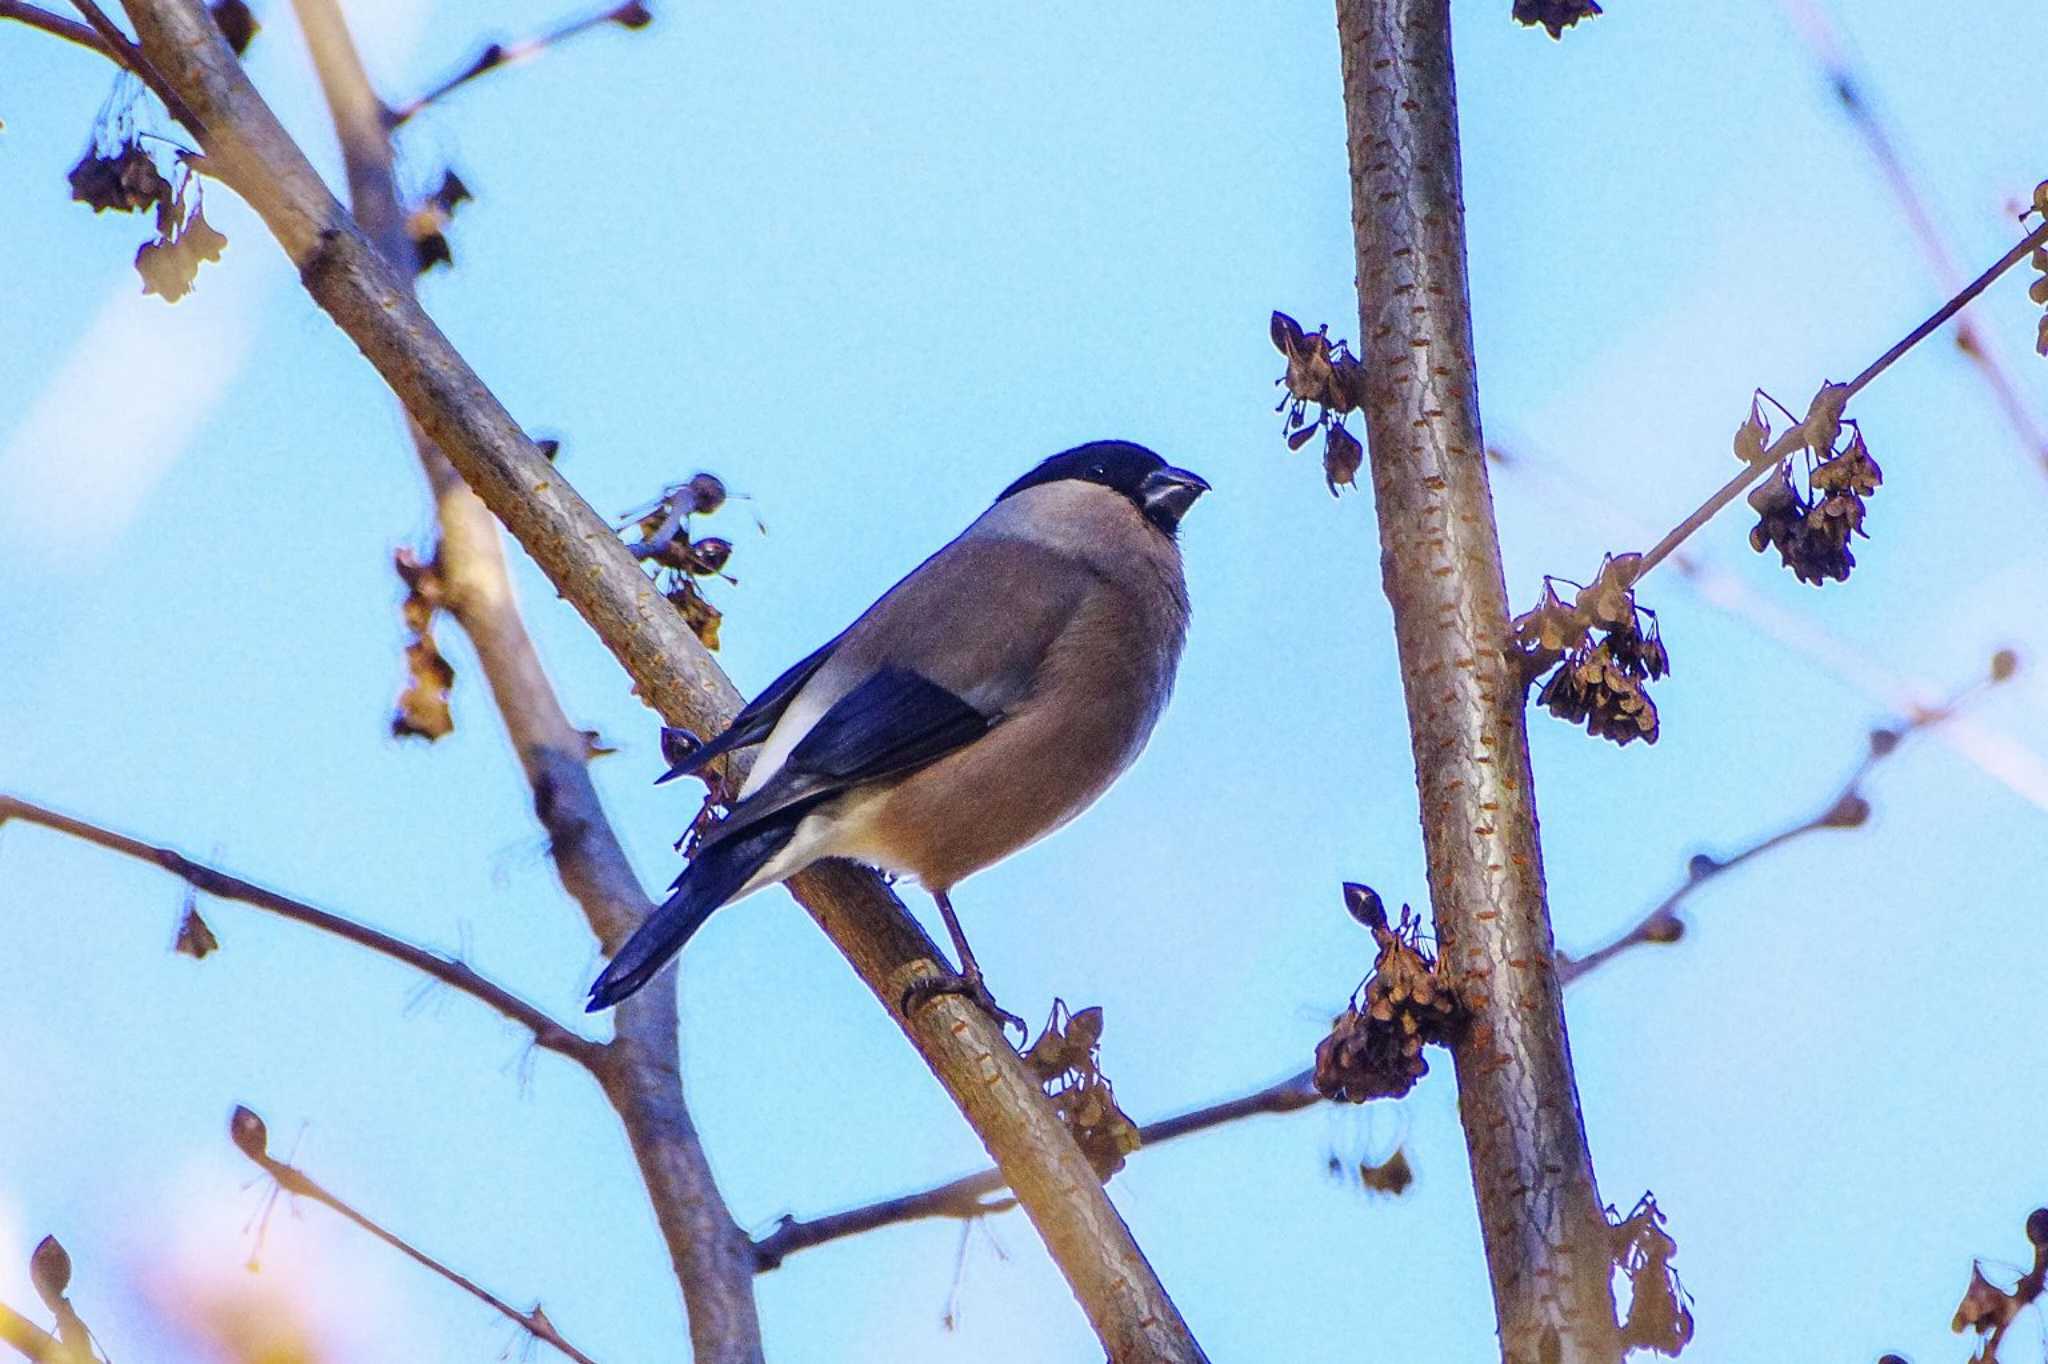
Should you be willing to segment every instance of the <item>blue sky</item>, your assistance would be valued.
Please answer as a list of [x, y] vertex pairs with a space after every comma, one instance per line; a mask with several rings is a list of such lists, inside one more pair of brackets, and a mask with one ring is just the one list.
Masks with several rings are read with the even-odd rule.
[[[1106, 1006], [1105, 1070], [1141, 1119], [1298, 1069], [1370, 959], [1336, 886], [1366, 879], [1395, 903], [1424, 897], [1404, 715], [1368, 500], [1330, 497], [1274, 417], [1268, 311], [1356, 331], [1342, 118], [1329, 7], [1044, 6], [949, 13], [889, 5], [683, 7], [480, 81], [406, 130], [403, 177], [424, 188], [452, 163], [474, 189], [427, 305], [518, 417], [565, 440], [562, 469], [605, 512], [705, 468], [748, 495], [712, 523], [735, 542], [723, 663], [750, 690], [833, 632], [1042, 454], [1100, 435], [1140, 438], [1214, 483], [1184, 535], [1196, 617], [1177, 697], [1143, 762], [1087, 817], [956, 897], [979, 954], [1009, 1007]], [[176, 308], [138, 296], [135, 223], [66, 203], [64, 179], [111, 81], [97, 58], [0, 26], [0, 161], [9, 280], [0, 310], [0, 787], [134, 832], [469, 959], [566, 1018], [597, 964], [588, 935], [557, 890], [501, 732], [460, 642], [455, 735], [431, 748], [386, 737], [402, 642], [389, 555], [431, 524], [396, 410], [245, 209], [217, 190], [206, 209], [231, 246]], [[676, 1288], [618, 1127], [589, 1083], [477, 1008], [338, 943], [231, 905], [206, 908], [224, 949], [201, 964], [168, 953], [182, 888], [160, 873], [25, 827], [0, 831], [0, 910], [16, 974], [0, 1005], [0, 1300], [27, 1305], [27, 1249], [55, 1231], [78, 1262], [77, 1299], [118, 1358], [203, 1359], [169, 1335], [175, 1302], [262, 1291], [307, 1300], [336, 1360], [497, 1357], [512, 1329], [314, 1207], [271, 1220], [263, 1275], [243, 1272], [263, 1194], [223, 1136], [229, 1106], [250, 1103], [313, 1174], [609, 1361], [681, 1357]], [[1602, 1193], [1625, 1207], [1648, 1187], [1668, 1211], [1700, 1326], [1692, 1359], [1964, 1357], [1946, 1328], [1974, 1255], [2019, 1260], [2023, 1215], [2040, 1203], [2044, 693], [2030, 670], [1947, 735], [1918, 738], [1872, 779], [1870, 827], [1802, 843], [1706, 890], [1684, 944], [1625, 957], [1571, 992], [1572, 1041]], [[1488, 437], [1525, 458], [1495, 480], [1512, 597], [1654, 537], [1732, 470], [1727, 442], [1757, 384], [1791, 404], [1860, 368], [1942, 298], [1882, 182], [1776, 0], [1676, 8], [1621, 0], [1556, 46], [1487, 3], [1455, 6], [1482, 404]], [[1673, 657], [1660, 744], [1619, 751], [1537, 715], [1533, 750], [1559, 942], [1582, 949], [1635, 919], [1701, 850], [1730, 850], [1825, 801], [1895, 694], [1942, 695], [2005, 644], [2041, 659], [2044, 481], [1952, 346], [1931, 343], [1854, 406], [1887, 478], [1851, 583], [1816, 593], [1749, 551], [1733, 516], [1696, 541], [1738, 612], [1661, 573], [1649, 589]], [[1214, 1358], [1489, 1354], [1492, 1318], [1448, 1065], [1403, 1106], [1259, 1120], [1137, 1156], [1111, 1191]], [[774, 892], [718, 917], [692, 946], [682, 996], [691, 1102], [735, 1215], [756, 1230], [978, 1168], [975, 1139], [809, 919]], [[953, 1331], [942, 1327], [961, 1231], [924, 1223], [805, 1253], [758, 1283], [771, 1359], [1093, 1359], [1087, 1326], [1021, 1218], [970, 1237]], [[2007, 0], [1944, 12], [1884, 3], [1835, 15], [1967, 270], [2014, 240], [2013, 208], [2047, 172], [2033, 5]], [[691, 796], [655, 787], [654, 721], [577, 618], [522, 564], [530, 620], [572, 715], [621, 746], [596, 775], [644, 878], [664, 885]], [[396, 99], [558, 15], [544, 5], [352, 4], [372, 76]], [[288, 7], [270, 6], [250, 67], [325, 170], [338, 164]], [[2048, 420], [2035, 317], [2017, 277], [1973, 312], [2037, 417]], [[1405, 1199], [1372, 1201], [1327, 1178], [1327, 1153], [1381, 1153], [1405, 1137], [1420, 1180]]]

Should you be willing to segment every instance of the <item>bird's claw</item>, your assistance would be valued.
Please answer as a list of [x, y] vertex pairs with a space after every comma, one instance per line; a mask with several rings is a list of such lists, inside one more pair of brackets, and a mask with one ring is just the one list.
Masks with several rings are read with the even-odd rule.
[[1003, 1009], [998, 1005], [980, 973], [976, 972], [964, 974], [946, 973], [924, 977], [910, 983], [903, 991], [899, 1003], [900, 1011], [907, 1017], [935, 996], [949, 994], [961, 996], [976, 1005], [1005, 1029], [1015, 1025], [1023, 1039], [1028, 1039], [1029, 1027], [1022, 1018]]

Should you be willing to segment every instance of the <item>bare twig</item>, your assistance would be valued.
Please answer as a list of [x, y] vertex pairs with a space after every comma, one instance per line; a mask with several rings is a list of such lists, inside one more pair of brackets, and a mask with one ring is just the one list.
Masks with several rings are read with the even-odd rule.
[[[145, 47], [207, 123], [205, 148], [223, 180], [247, 198], [293, 261], [310, 293], [360, 347], [432, 439], [626, 668], [643, 696], [670, 725], [713, 733], [737, 710], [737, 692], [610, 528], [541, 455], [334, 200], [192, 0], [127, 0]], [[875, 876], [847, 865], [825, 864], [796, 879], [792, 888], [917, 1048], [997, 1160], [1112, 1358], [1183, 1361], [1204, 1356], [1074, 1140], [988, 1016], [965, 1000], [943, 995], [906, 1017], [896, 1011], [906, 985], [942, 972], [942, 954]]]
[[1339, 0], [1337, 7], [1349, 149], [1367, 424], [1385, 590], [1392, 606], [1410, 726], [1439, 959], [1470, 1019], [1452, 1052], [1504, 1358], [1517, 1364], [1610, 1364], [1619, 1358], [1609, 1241], [1583, 1128], [1552, 952], [1520, 676], [1509, 658], [1510, 625], [1477, 404], [1448, 0]]
[[[584, 734], [570, 723], [518, 613], [496, 520], [418, 423], [408, 420], [409, 431], [434, 500], [441, 541], [435, 558], [448, 611], [470, 637], [530, 789], [559, 877], [607, 951], [614, 950], [653, 907], [640, 886], [587, 771], [589, 749]], [[628, 1135], [678, 1280], [698, 1364], [759, 1364], [762, 1351], [748, 1240], [724, 1202], [683, 1098], [675, 996], [672, 989], [643, 990], [615, 1014], [615, 1039], [599, 1078]], [[354, 216], [410, 292], [414, 251], [396, 189], [389, 127], [335, 0], [295, 0], [343, 150]]]
[[93, 0], [72, 0], [73, 6], [80, 12], [108, 55], [120, 65], [134, 74], [163, 102], [168, 112], [196, 138], [201, 134], [200, 122], [177, 93], [152, 66], [137, 44], [118, 28]]
[[56, 1336], [43, 1329], [4, 1303], [0, 1303], [0, 1343], [12, 1348], [33, 1364], [65, 1364], [65, 1348]]
[[[785, 1216], [771, 1233], [754, 1242], [761, 1271], [776, 1269], [789, 1254], [889, 1225], [937, 1217], [971, 1220], [1015, 1207], [1014, 1198], [992, 1196], [1007, 1188], [999, 1170], [989, 1169], [913, 1193], [806, 1220]], [[1324, 1101], [1311, 1083], [1312, 1071], [1304, 1070], [1261, 1089], [1155, 1121], [1140, 1127], [1141, 1150], [1253, 1116], [1294, 1112]]]
[[[1642, 556], [1632, 581], [1638, 582], [1716, 514], [1806, 443], [1806, 430], [1796, 423], [1772, 443], [1759, 459], [1750, 462]], [[1845, 404], [1912, 348], [1941, 327], [2005, 273], [2038, 248], [2048, 244], [2048, 222], [2021, 238], [2000, 260], [1968, 284], [1848, 383], [1840, 397]]]
[[160, 867], [208, 895], [243, 903], [323, 931], [410, 966], [479, 1001], [534, 1034], [536, 1044], [596, 1071], [603, 1063], [605, 1046], [574, 1033], [528, 1002], [474, 970], [466, 963], [405, 941], [361, 923], [254, 884], [219, 869], [192, 860], [170, 848], [157, 846], [8, 795], [0, 795], [0, 824], [15, 818]]
[[261, 1118], [246, 1106], [237, 1106], [230, 1118], [230, 1138], [239, 1150], [289, 1193], [322, 1204], [481, 1301], [541, 1340], [580, 1364], [595, 1363], [563, 1337], [539, 1306], [524, 1313], [372, 1220], [294, 1166], [271, 1156], [267, 1149], [267, 1129]]
[[[1781, 0], [1829, 82], [1850, 123], [1869, 149], [1942, 288], [1952, 292], [1961, 284], [1960, 272], [1928, 206], [1927, 198], [1876, 108], [1864, 94], [1866, 82], [1857, 74], [1838, 39], [1825, 5], [1818, 0]], [[2048, 471], [2048, 439], [2025, 406], [1995, 352], [1968, 318], [1957, 321], [1954, 335], [1958, 350], [1968, 359], [2037, 466]]]
[[629, 0], [610, 9], [569, 21], [550, 31], [522, 40], [510, 42], [490, 41], [467, 68], [425, 93], [385, 113], [386, 124], [394, 129], [465, 84], [503, 66], [530, 60], [548, 49], [582, 33], [609, 24], [637, 30], [648, 25], [654, 17], [648, 5], [638, 0]]
[[1685, 901], [1712, 881], [1761, 856], [1807, 836], [1827, 830], [1850, 830], [1863, 826], [1871, 810], [1862, 788], [1871, 773], [1914, 735], [1950, 720], [1988, 687], [2010, 678], [2014, 665], [2011, 654], [2001, 653], [1994, 658], [1990, 672], [1966, 685], [1940, 705], [1916, 709], [1887, 726], [1874, 729], [1863, 755], [1838, 791], [1813, 814], [1756, 839], [1727, 857], [1694, 857], [1687, 878], [1624, 932], [1581, 957], [1558, 953], [1558, 973], [1566, 985], [1624, 952], [1646, 944], [1670, 944], [1682, 938], [1685, 926], [1678, 912]]
[[0, 0], [0, 19], [10, 19], [87, 48], [118, 63], [121, 57], [94, 28], [20, 0]]

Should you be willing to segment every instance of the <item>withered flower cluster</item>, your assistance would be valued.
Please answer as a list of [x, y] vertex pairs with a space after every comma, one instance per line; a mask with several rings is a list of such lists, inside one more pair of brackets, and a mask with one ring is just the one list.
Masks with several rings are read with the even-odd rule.
[[1658, 736], [1658, 713], [1645, 685], [1669, 673], [1670, 662], [1653, 613], [1636, 605], [1632, 587], [1641, 555], [1608, 556], [1593, 583], [1580, 589], [1568, 605], [1559, 594], [1554, 580], [1546, 577], [1540, 604], [1513, 621], [1514, 643], [1531, 677], [1555, 666], [1538, 695], [1539, 703], [1569, 723], [1584, 725], [1590, 734], [1625, 745], [1640, 737], [1653, 744]]
[[445, 232], [460, 205], [474, 200], [474, 196], [455, 170], [445, 168], [442, 181], [420, 205], [406, 216], [405, 230], [414, 247], [414, 273], [421, 276], [437, 265], [453, 267], [453, 254]]
[[[1275, 411], [1285, 412], [1283, 428], [1290, 450], [1300, 451], [1319, 430], [1325, 434], [1323, 460], [1326, 483], [1334, 497], [1340, 486], [1356, 486], [1355, 477], [1363, 462], [1364, 446], [1344, 425], [1345, 416], [1365, 405], [1365, 367], [1342, 340], [1330, 342], [1326, 325], [1309, 334], [1290, 316], [1276, 311], [1271, 315], [1271, 340], [1287, 360], [1286, 373], [1277, 381], [1286, 391]], [[1312, 421], [1306, 414], [1310, 403], [1318, 409]]]
[[1695, 1329], [1690, 1300], [1670, 1262], [1677, 1252], [1676, 1241], [1664, 1230], [1665, 1216], [1647, 1191], [1629, 1216], [1621, 1219], [1613, 1208], [1608, 1209], [1614, 1248], [1613, 1259], [1631, 1283], [1631, 1301], [1621, 1330], [1623, 1350], [1646, 1349], [1669, 1356], [1677, 1356], [1691, 1340]]
[[1024, 1064], [1044, 1086], [1056, 1112], [1104, 1182], [1123, 1167], [1129, 1154], [1140, 1147], [1139, 1129], [1116, 1104], [1112, 1086], [1099, 1069], [1099, 1045], [1105, 1019], [1099, 1006], [1069, 1012], [1063, 1000], [1056, 999], [1044, 1030], [1023, 1054]]
[[716, 575], [735, 582], [723, 571], [734, 549], [731, 541], [713, 536], [693, 540], [689, 533], [689, 517], [714, 512], [728, 500], [724, 483], [714, 475], [701, 472], [685, 482], [669, 488], [649, 506], [628, 516], [625, 525], [637, 526], [641, 539], [630, 547], [636, 558], [656, 564], [666, 598], [674, 605], [706, 648], [717, 650], [722, 614], [706, 597], [698, 580]]
[[[1867, 499], [1882, 484], [1882, 474], [1855, 422], [1840, 416], [1847, 391], [1843, 385], [1825, 384], [1798, 429], [1806, 473], [1804, 492], [1795, 484], [1791, 460], [1785, 460], [1748, 495], [1748, 504], [1760, 518], [1750, 533], [1750, 543], [1758, 553], [1775, 546], [1784, 564], [1802, 581], [1817, 586], [1829, 580], [1845, 581], [1856, 563], [1850, 544], [1852, 536], [1862, 534]], [[1772, 443], [1770, 425], [1754, 399], [1750, 417], [1738, 430], [1734, 444], [1737, 456], [1754, 465]], [[1847, 446], [1835, 448], [1845, 427], [1851, 434]]]
[[1580, 19], [1598, 16], [1603, 12], [1600, 5], [1593, 0], [1514, 0], [1513, 19], [1526, 26], [1543, 25], [1553, 40], [1560, 39], [1564, 29], [1574, 26]]
[[1326, 1098], [1355, 1103], [1405, 1095], [1429, 1068], [1422, 1052], [1427, 1044], [1447, 1042], [1464, 1013], [1450, 985], [1437, 975], [1435, 958], [1420, 946], [1421, 923], [1404, 904], [1399, 928], [1390, 928], [1381, 900], [1370, 887], [1349, 882], [1343, 887], [1348, 911], [1371, 932], [1379, 948], [1373, 971], [1315, 1051], [1314, 1084]]
[[2026, 1218], [2025, 1231], [2034, 1253], [2032, 1266], [2009, 1291], [1997, 1288], [1984, 1275], [1980, 1264], [1973, 1264], [1971, 1281], [1952, 1320], [1952, 1330], [1959, 1334], [1969, 1330], [1978, 1334], [1981, 1342], [1971, 1364], [1997, 1364], [1997, 1352], [2008, 1329], [2026, 1308], [2041, 1298], [2048, 1283], [2048, 1208], [2037, 1208]]
[[191, 153], [174, 152], [172, 176], [166, 177], [132, 130], [114, 141], [113, 150], [101, 152], [102, 137], [96, 132], [91, 147], [68, 174], [74, 200], [90, 205], [94, 211], [137, 212], [153, 210], [156, 236], [138, 249], [134, 264], [144, 283], [144, 292], [175, 302], [191, 291], [200, 263], [219, 260], [227, 239], [207, 223], [203, 214], [203, 186], [190, 164]]
[[[2029, 297], [2035, 304], [2048, 309], [2048, 248], [2037, 248], [2031, 253], [2030, 264], [2041, 276], [2030, 283]], [[2033, 190], [2032, 211], [2048, 222], [2048, 181], [2043, 181]], [[2048, 357], [2048, 311], [2044, 311], [2039, 323], [2037, 335], [2037, 353]]]
[[438, 558], [423, 563], [409, 548], [401, 548], [394, 554], [394, 567], [406, 589], [400, 612], [409, 636], [405, 648], [407, 683], [399, 696], [391, 724], [394, 736], [435, 740], [453, 731], [450, 697], [455, 670], [439, 650], [433, 633], [434, 615], [446, 604]]

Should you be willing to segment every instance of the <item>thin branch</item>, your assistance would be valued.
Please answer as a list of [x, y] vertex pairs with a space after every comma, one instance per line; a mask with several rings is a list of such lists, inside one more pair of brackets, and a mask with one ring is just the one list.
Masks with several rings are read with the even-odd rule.
[[145, 57], [139, 46], [117, 27], [93, 0], [72, 0], [73, 5], [83, 16], [110, 56], [120, 65], [134, 74], [163, 102], [168, 112], [197, 139], [202, 133], [199, 121], [182, 99]]
[[[1954, 259], [1929, 210], [1927, 198], [1875, 107], [1864, 95], [1864, 84], [1843, 50], [1824, 5], [1815, 0], [1781, 0], [1824, 73], [1853, 129], [1863, 140], [1893, 194], [1942, 289], [1953, 291], [1961, 281]], [[1955, 343], [1985, 383], [1999, 409], [2040, 468], [2048, 471], [2048, 438], [2032, 418], [1991, 347], [1967, 318], [1956, 323]]]
[[1394, 613], [1440, 961], [1470, 1019], [1452, 1050], [1503, 1356], [1514, 1364], [1612, 1364], [1621, 1356], [1612, 1290], [1612, 1249], [1585, 1137], [1554, 963], [1520, 675], [1509, 656], [1510, 624], [1477, 401], [1448, 0], [1340, 0], [1337, 5], [1352, 191], [1366, 414], [1384, 587]]
[[[1774, 441], [1760, 458], [1748, 464], [1643, 555], [1632, 580], [1638, 583], [1690, 536], [1748, 488], [1805, 444], [1805, 428], [1795, 424]], [[2048, 221], [2024, 237], [1996, 263], [1963, 288], [1846, 385], [1841, 397], [1845, 404], [1906, 353], [1945, 324], [2000, 277], [2036, 249], [2048, 244]]]
[[[1932, 688], [1899, 672], [1891, 661], [1874, 656], [1836, 635], [1806, 612], [1791, 610], [1760, 595], [1735, 574], [1692, 547], [1675, 552], [1667, 562], [1697, 597], [1893, 713], [1909, 715], [1929, 708]], [[2035, 808], [2048, 813], [2048, 765], [2018, 738], [1971, 717], [1960, 716], [1934, 733], [1936, 741]], [[1589, 525], [1612, 524], [1615, 537], [1648, 539], [1648, 527], [1553, 458], [1518, 447], [1511, 451], [1496, 445], [1489, 447], [1489, 460], [1543, 494], [1565, 505]]]
[[[512, 588], [497, 521], [422, 427], [408, 418], [408, 429], [434, 500], [441, 541], [435, 556], [447, 609], [471, 640], [532, 795], [557, 873], [606, 951], [614, 950], [652, 909], [588, 774], [589, 749], [584, 734], [569, 721], [527, 632]], [[697, 1364], [759, 1364], [762, 1353], [749, 1243], [722, 1198], [682, 1092], [675, 991], [660, 987], [640, 992], [614, 1015], [615, 1038], [599, 1078], [628, 1135], [679, 1283]], [[393, 174], [394, 151], [384, 105], [373, 90], [335, 0], [295, 0], [342, 148], [354, 217], [410, 294], [415, 260]]]
[[33, 1364], [61, 1364], [65, 1357], [65, 1348], [56, 1336], [43, 1329], [4, 1303], [0, 1303], [0, 1342], [14, 1349]]
[[524, 1313], [432, 1257], [354, 1208], [291, 1164], [271, 1157], [267, 1149], [267, 1130], [261, 1118], [245, 1106], [237, 1106], [230, 1120], [230, 1137], [237, 1148], [287, 1192], [320, 1203], [473, 1296], [579, 1364], [595, 1363], [563, 1337], [539, 1306]]
[[0, 0], [0, 19], [10, 19], [87, 48], [118, 63], [122, 58], [93, 27], [54, 13], [22, 0]]
[[539, 1009], [461, 961], [418, 946], [345, 917], [257, 885], [219, 869], [192, 860], [170, 848], [153, 845], [9, 795], [0, 795], [0, 825], [11, 819], [44, 827], [108, 850], [156, 865], [208, 895], [249, 905], [320, 930], [410, 966], [479, 1001], [511, 1021], [533, 1032], [536, 1044], [596, 1071], [604, 1065], [605, 1046], [574, 1033]]
[[[206, 121], [205, 149], [224, 180], [252, 205], [293, 261], [307, 290], [363, 351], [422, 427], [625, 667], [642, 695], [672, 726], [713, 733], [737, 711], [738, 693], [608, 525], [541, 455], [332, 197], [192, 0], [127, 0], [145, 47]], [[797, 878], [791, 887], [920, 1052], [995, 1157], [1112, 1357], [1191, 1362], [1203, 1354], [1086, 1160], [1031, 1075], [988, 1016], [965, 1000], [942, 995], [906, 1018], [896, 1011], [906, 985], [944, 972], [943, 955], [874, 874], [827, 863]]]
[[1940, 705], [1916, 709], [1889, 726], [1873, 730], [1865, 752], [1839, 790], [1814, 813], [1758, 838], [1725, 858], [1695, 857], [1688, 878], [1642, 916], [1635, 924], [1599, 947], [1578, 958], [1559, 952], [1558, 969], [1561, 981], [1568, 984], [1624, 952], [1646, 944], [1666, 944], [1678, 941], [1685, 930], [1678, 912], [1686, 900], [1711, 882], [1755, 859], [1817, 832], [1861, 828], [1871, 809], [1863, 794], [1864, 784], [1875, 769], [1899, 750], [1908, 738], [1952, 719], [1988, 688], [2011, 676], [2009, 655], [1999, 655], [1988, 674], [1969, 683]]
[[[935, 1217], [969, 1220], [1008, 1210], [1016, 1205], [1013, 1197], [990, 1197], [1007, 1188], [999, 1170], [989, 1169], [927, 1189], [808, 1220], [785, 1216], [771, 1233], [754, 1242], [761, 1272], [776, 1269], [789, 1254], [890, 1225]], [[1256, 1091], [1158, 1120], [1140, 1127], [1141, 1150], [1257, 1115], [1291, 1113], [1324, 1101], [1312, 1084], [1312, 1071], [1304, 1070]]]
[[640, 0], [628, 0], [612, 8], [565, 23], [552, 30], [524, 40], [503, 43], [489, 42], [467, 68], [422, 95], [384, 113], [387, 126], [394, 129], [465, 84], [500, 67], [530, 60], [543, 52], [582, 33], [611, 23], [630, 29], [641, 29], [653, 21], [652, 11]]

